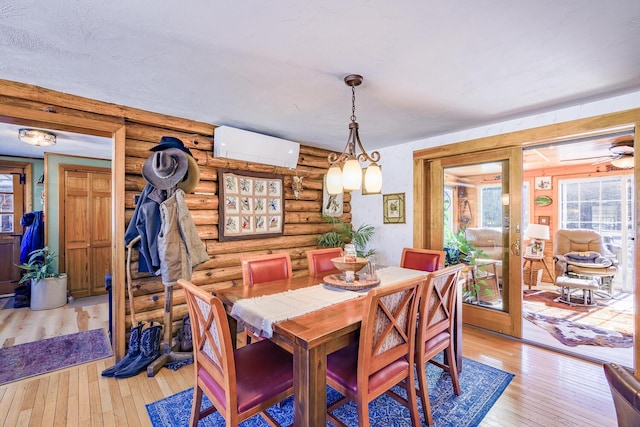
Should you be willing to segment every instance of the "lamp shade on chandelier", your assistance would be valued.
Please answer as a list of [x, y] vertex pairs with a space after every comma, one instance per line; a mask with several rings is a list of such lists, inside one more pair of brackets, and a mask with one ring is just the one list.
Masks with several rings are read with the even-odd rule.
[[[328, 157], [330, 167], [327, 174], [327, 192], [332, 195], [340, 194], [344, 191], [359, 190], [364, 183], [364, 191], [368, 194], [381, 193], [382, 183], [381, 167], [376, 163], [380, 160], [380, 155], [376, 150], [369, 155], [363, 148], [358, 132], [359, 126], [356, 121], [355, 110], [355, 87], [360, 85], [363, 80], [362, 76], [355, 74], [344, 77], [345, 85], [352, 87], [352, 111], [349, 136], [345, 148], [341, 154], [331, 153]], [[361, 162], [370, 162], [363, 177]], [[360, 149], [359, 155], [355, 149]]]

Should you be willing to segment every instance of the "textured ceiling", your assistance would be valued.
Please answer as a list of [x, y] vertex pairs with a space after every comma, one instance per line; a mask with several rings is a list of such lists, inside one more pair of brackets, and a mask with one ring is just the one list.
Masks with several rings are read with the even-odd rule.
[[412, 1], [226, 1], [197, 0], [180, 2], [166, 0], [106, 1], [38, 0], [0, 1], [0, 78], [33, 84], [68, 93], [218, 125], [224, 124], [340, 151], [346, 142], [351, 106], [351, 92], [341, 79], [352, 72], [364, 75], [364, 84], [356, 89], [356, 112], [364, 145], [368, 150], [640, 90], [640, 0], [490, 0], [465, 2], [428, 0]]

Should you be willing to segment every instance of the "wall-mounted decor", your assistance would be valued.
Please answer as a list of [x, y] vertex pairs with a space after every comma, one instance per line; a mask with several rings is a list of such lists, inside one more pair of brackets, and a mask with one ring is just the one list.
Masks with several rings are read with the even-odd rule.
[[405, 193], [397, 193], [395, 194], [389, 194], [383, 195], [383, 213], [384, 223], [405, 223]]
[[218, 173], [219, 199], [219, 240], [222, 241], [271, 237], [283, 234], [284, 214], [283, 179], [282, 175], [248, 172], [238, 170], [220, 169]]
[[552, 188], [552, 184], [551, 177], [549, 176], [545, 176], [541, 177], [536, 177], [535, 180], [535, 189], [538, 190], [551, 190]]
[[534, 204], [537, 206], [543, 207], [548, 206], [552, 204], [552, 200], [550, 197], [546, 196], [539, 196], [534, 199]]
[[339, 217], [343, 215], [343, 193], [341, 193], [334, 195], [329, 194], [326, 182], [327, 178], [325, 174], [323, 184], [323, 200], [322, 211], [323, 215], [335, 217]]
[[550, 223], [550, 217], [548, 216], [539, 216], [538, 223], [542, 225], [549, 225]]

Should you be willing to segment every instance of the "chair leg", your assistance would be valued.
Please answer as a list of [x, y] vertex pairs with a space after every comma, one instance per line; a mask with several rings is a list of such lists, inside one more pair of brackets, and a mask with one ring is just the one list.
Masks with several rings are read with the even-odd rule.
[[453, 351], [453, 343], [445, 350], [447, 354], [447, 359], [449, 363], [448, 367], [448, 371], [451, 377], [452, 382], [455, 395], [459, 396], [461, 394], [461, 390], [459, 382], [458, 372], [457, 368], [455, 355]]
[[433, 425], [433, 418], [430, 403], [428, 392], [428, 388], [426, 376], [426, 362], [423, 357], [419, 357], [417, 363], [418, 379], [419, 389], [419, 393], [422, 405], [424, 415], [427, 425]]
[[361, 401], [363, 399], [358, 399], [357, 403], [358, 423], [359, 427], [370, 427], [370, 423], [368, 407], [368, 402]]
[[412, 422], [412, 425], [417, 427], [420, 426], [420, 419], [418, 411], [417, 402], [417, 396], [415, 386], [415, 381], [414, 370], [412, 367], [409, 371], [409, 376], [404, 382], [405, 387], [408, 398], [408, 409], [409, 409]]
[[194, 387], [194, 393], [192, 407], [191, 411], [190, 426], [193, 427], [197, 427], [200, 419], [200, 410], [202, 402], [203, 394], [202, 389], [196, 384]]

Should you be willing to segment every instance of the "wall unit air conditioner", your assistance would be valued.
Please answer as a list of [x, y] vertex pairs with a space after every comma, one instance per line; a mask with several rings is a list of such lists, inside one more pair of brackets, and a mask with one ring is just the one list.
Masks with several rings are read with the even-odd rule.
[[221, 125], [214, 130], [214, 157], [219, 158], [226, 158], [236, 160], [240, 160], [285, 167], [290, 168], [296, 168], [299, 154], [299, 143], [248, 131]]

